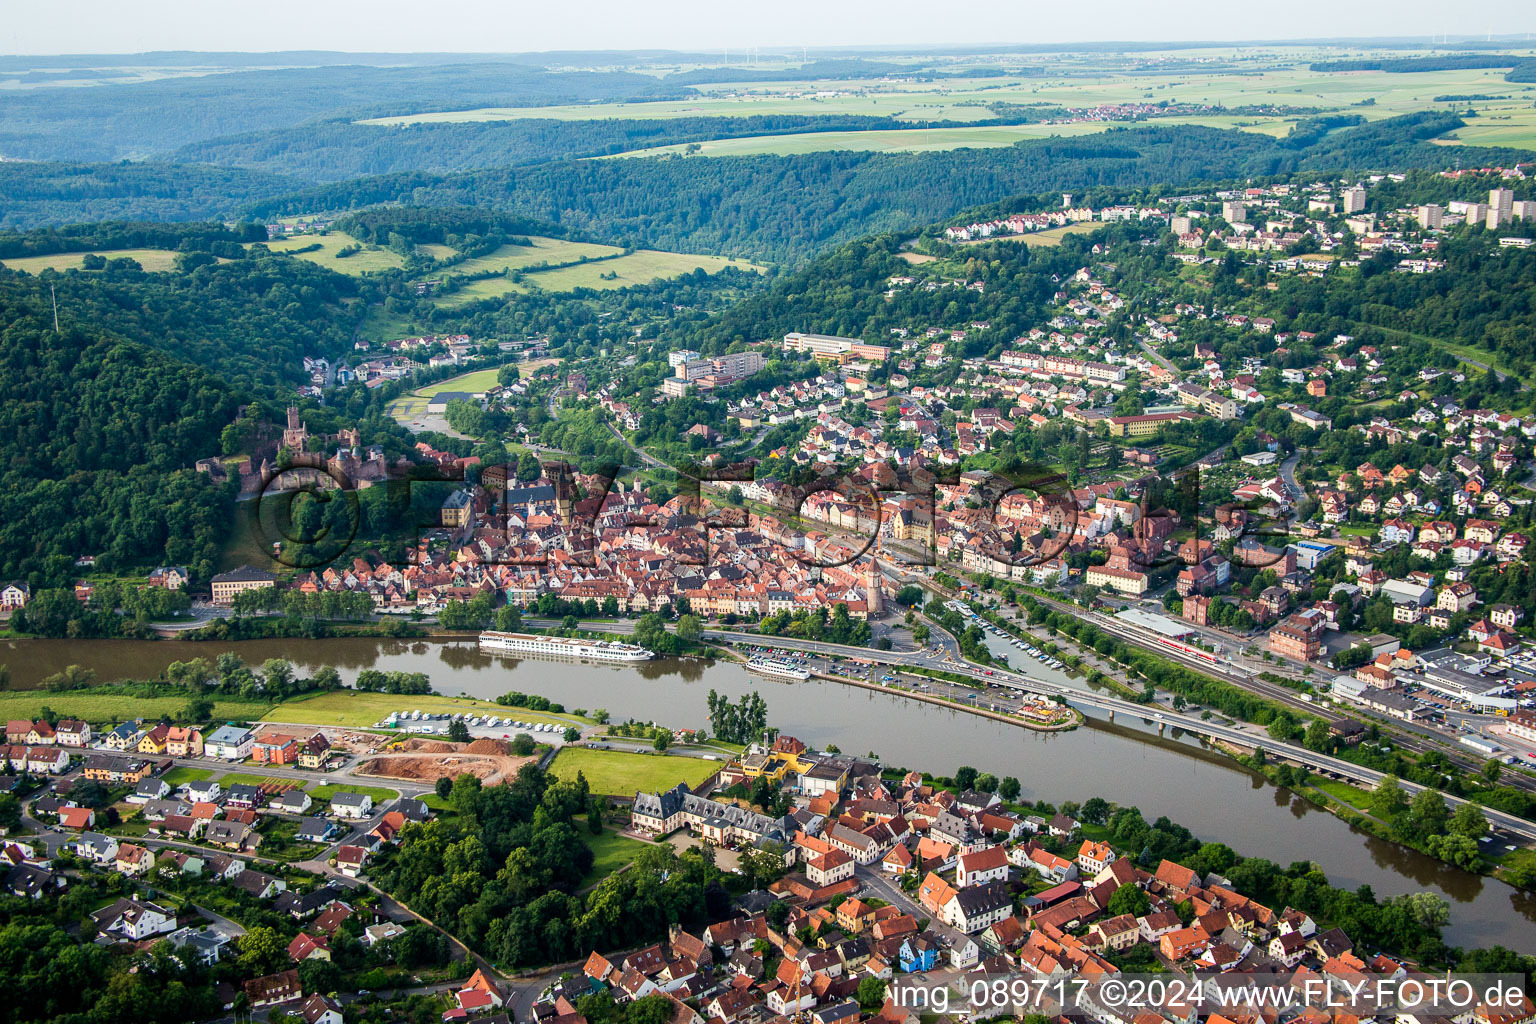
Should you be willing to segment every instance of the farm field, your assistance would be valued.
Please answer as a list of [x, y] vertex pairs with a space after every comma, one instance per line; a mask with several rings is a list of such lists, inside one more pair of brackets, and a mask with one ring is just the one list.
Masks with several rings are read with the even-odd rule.
[[533, 236], [531, 246], [504, 245], [487, 255], [470, 259], [446, 269], [449, 274], [473, 274], [518, 269], [538, 263], [557, 264], [571, 262], [584, 257], [589, 259], [618, 254], [624, 250], [615, 246]]
[[707, 273], [716, 273], [727, 267], [760, 271], [758, 266], [742, 260], [654, 250], [640, 250], [629, 254], [550, 270], [526, 273], [520, 281], [497, 277], [471, 282], [457, 291], [442, 296], [436, 301], [442, 306], [457, 306], [489, 298], [496, 298], [537, 288], [550, 292], [563, 292], [583, 288], [607, 290], [645, 284], [703, 269]]
[[27, 257], [3, 259], [0, 264], [7, 268], [35, 275], [49, 269], [60, 271], [79, 269], [86, 255], [99, 255], [106, 259], [130, 258], [136, 260], [146, 272], [167, 272], [175, 269], [176, 251], [158, 249], [135, 248], [119, 250], [100, 250], [93, 253], [64, 253]]
[[336, 253], [348, 246], [362, 244], [350, 236], [334, 231], [324, 235], [314, 234], [292, 236], [265, 243], [272, 252], [287, 252], [318, 244], [322, 249], [297, 254], [297, 258], [305, 259], [340, 273], [357, 276], [370, 272], [398, 268], [405, 262], [397, 253], [381, 247], [365, 245], [362, 250], [348, 257], [338, 257]]
[[[185, 709], [188, 697], [143, 697], [114, 692], [95, 693], [87, 689], [78, 691], [56, 692], [41, 690], [0, 693], [0, 713], [7, 719], [36, 718], [45, 704], [63, 717], [79, 718], [94, 725], [113, 724], [136, 718], [154, 720], [164, 716], [174, 718]], [[215, 696], [212, 719], [237, 721], [258, 718], [272, 707], [268, 702]]]
[[[468, 122], [541, 118], [583, 120], [599, 118], [662, 119], [688, 116], [817, 115], [889, 116], [913, 122], [976, 122], [996, 117], [987, 104], [1045, 104], [1081, 108], [1104, 104], [1172, 102], [1228, 106], [1273, 105], [1354, 112], [1372, 120], [1428, 109], [1458, 109], [1467, 104], [1435, 97], [1483, 95], [1496, 98], [1474, 102], [1479, 116], [1443, 142], [1529, 146], [1536, 141], [1536, 86], [1505, 82], [1502, 68], [1413, 73], [1309, 71], [1312, 59], [1336, 59], [1339, 54], [1300, 47], [1269, 47], [1241, 51], [1166, 52], [1155, 55], [1160, 62], [1185, 56], [1205, 62], [1220, 59], [1227, 65], [1202, 71], [1148, 67], [1144, 60], [1053, 55], [1023, 60], [1012, 77], [916, 81], [862, 80], [700, 84], [697, 97], [667, 101], [478, 109], [425, 113], [370, 120], [369, 124]], [[1020, 138], [1106, 130], [1109, 121], [1058, 125], [947, 127], [925, 132], [882, 131], [773, 136], [701, 143], [708, 155], [785, 154], [830, 149], [893, 151], [1008, 144]], [[1163, 118], [1153, 123], [1198, 123], [1283, 135], [1300, 116], [1219, 115]], [[625, 155], [674, 151], [682, 147], [665, 147]], [[1516, 55], [1533, 52], [1510, 46]]]
[[[717, 156], [795, 155], [823, 151], [917, 152], [942, 151], [964, 148], [993, 148], [1010, 146], [1021, 140], [1048, 137], [1076, 137], [1128, 126], [1131, 122], [1103, 121], [1059, 124], [988, 125], [930, 128], [915, 126], [909, 129], [806, 133], [702, 141], [692, 155]], [[1212, 116], [1208, 117], [1172, 117], [1157, 120], [1158, 124], [1199, 124], [1223, 128], [1239, 127], [1268, 134], [1284, 134], [1289, 124], [1281, 118], [1261, 119]], [[685, 153], [687, 145], [674, 145], [622, 153], [606, 159]]]
[[638, 791], [650, 792], [670, 789], [682, 781], [691, 786], [702, 782], [718, 769], [718, 763], [700, 759], [622, 751], [597, 750], [580, 747], [564, 747], [556, 756], [550, 767], [551, 773], [562, 778], [574, 778], [577, 772], [584, 774], [594, 794], [629, 797]]
[[434, 713], [453, 713], [462, 712], [515, 718], [520, 721], [582, 726], [584, 721], [572, 715], [557, 715], [501, 706], [493, 702], [434, 694], [406, 695], [370, 692], [347, 689], [317, 694], [281, 703], [264, 715], [262, 721], [271, 721], [332, 726], [371, 727], [391, 712], [417, 710]]

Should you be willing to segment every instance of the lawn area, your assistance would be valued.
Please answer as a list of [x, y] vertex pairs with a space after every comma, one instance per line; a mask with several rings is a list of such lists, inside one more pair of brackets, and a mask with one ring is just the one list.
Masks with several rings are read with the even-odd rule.
[[304, 724], [370, 727], [382, 720], [391, 712], [419, 710], [434, 713], [453, 713], [462, 712], [513, 718], [523, 721], [579, 726], [587, 723], [573, 715], [558, 715], [502, 706], [489, 701], [439, 695], [401, 695], [344, 689], [302, 697], [274, 706], [262, 720]]
[[582, 829], [582, 839], [594, 854], [594, 865], [582, 881], [583, 888], [592, 885], [630, 863], [648, 844], [626, 837], [607, 827], [601, 834], [594, 836]]
[[1067, 235], [1090, 232], [1104, 226], [1102, 223], [1085, 221], [1023, 234], [1001, 236], [997, 238], [984, 239], [963, 243], [967, 245], [975, 245], [998, 241], [1020, 242], [1036, 246], [1057, 246]]
[[308, 791], [316, 803], [326, 803], [337, 793], [347, 792], [371, 797], [376, 805], [391, 802], [399, 795], [397, 790], [381, 787], [346, 784], [325, 784]]
[[187, 783], [207, 779], [212, 775], [211, 769], [204, 769], [184, 767], [174, 767], [159, 777], [173, 789]]
[[[370, 272], [398, 268], [405, 262], [397, 253], [382, 247], [364, 244], [341, 232], [332, 232], [327, 234], [311, 234], [290, 236], [265, 243], [271, 251], [282, 253], [318, 245], [321, 249], [295, 254], [299, 257], [338, 272], [355, 276]], [[337, 255], [344, 247], [363, 245], [362, 250], [344, 258]]]
[[119, 258], [135, 259], [146, 272], [161, 272], [174, 270], [176, 252], [169, 250], [135, 248], [119, 250], [103, 250], [93, 253], [62, 253], [39, 256], [4, 259], [3, 265], [9, 269], [35, 274], [48, 269], [61, 271], [80, 268], [84, 257], [88, 255], [99, 255], [109, 260]]
[[558, 777], [573, 778], [579, 772], [584, 774], [593, 792], [601, 795], [632, 796], [638, 791], [653, 792], [669, 789], [682, 782], [692, 786], [702, 782], [718, 769], [719, 763], [700, 759], [634, 752], [597, 750], [581, 747], [564, 747], [556, 756], [549, 770]]
[[1308, 782], [1313, 787], [1358, 810], [1365, 811], [1369, 809], [1371, 794], [1360, 788], [1338, 780], [1324, 779], [1313, 779]]
[[[88, 690], [66, 692], [34, 691], [17, 691], [0, 693], [0, 713], [7, 719], [36, 718], [45, 704], [63, 717], [80, 718], [94, 725], [114, 724], [133, 718], [157, 719], [162, 716], [176, 716], [186, 708], [188, 697], [140, 697], [117, 692], [105, 687], [107, 693]], [[214, 700], [213, 721], [240, 721], [258, 718], [269, 710], [267, 702], [221, 697]]]

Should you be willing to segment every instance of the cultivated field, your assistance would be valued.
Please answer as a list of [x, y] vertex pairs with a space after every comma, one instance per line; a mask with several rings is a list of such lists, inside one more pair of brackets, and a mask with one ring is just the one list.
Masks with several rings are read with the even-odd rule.
[[457, 306], [488, 298], [497, 298], [538, 288], [549, 292], [567, 292], [582, 288], [609, 290], [644, 284], [689, 273], [700, 268], [711, 275], [731, 266], [747, 270], [762, 270], [758, 265], [737, 259], [653, 250], [639, 250], [629, 254], [548, 270], [525, 273], [520, 281], [497, 277], [475, 281], [437, 300], [443, 306]]
[[80, 268], [85, 255], [99, 255], [106, 259], [128, 258], [137, 261], [143, 270], [150, 272], [162, 272], [174, 270], [177, 252], [167, 250], [135, 248], [119, 250], [102, 250], [92, 253], [64, 253], [39, 256], [4, 259], [0, 264], [10, 269], [32, 274], [36, 274], [49, 269], [60, 271]]
[[623, 249], [613, 246], [535, 236], [530, 238], [531, 246], [505, 245], [487, 255], [470, 259], [447, 268], [446, 272], [454, 274], [471, 274], [518, 269], [539, 263], [558, 264], [572, 262], [583, 257], [591, 259], [621, 253]]
[[334, 231], [324, 235], [308, 234], [273, 240], [265, 244], [274, 252], [287, 252], [318, 244], [321, 249], [296, 254], [298, 258], [305, 259], [340, 273], [357, 276], [370, 272], [399, 268], [405, 261], [396, 253], [383, 247], [364, 245], [362, 250], [346, 257], [338, 257], [337, 253], [345, 247], [362, 244], [355, 239], [341, 232]]
[[602, 795], [631, 797], [638, 791], [653, 792], [672, 788], [680, 782], [696, 785], [711, 775], [720, 767], [718, 763], [695, 758], [633, 752], [598, 750], [581, 747], [564, 747], [556, 756], [550, 768], [551, 772], [561, 778], [574, 778], [578, 772], [584, 774], [593, 792]]
[[[1306, 65], [1314, 60], [1339, 59], [1339, 51], [1300, 47], [1268, 47], [1234, 51], [1204, 50], [1140, 55], [1136, 57], [1041, 55], [1019, 59], [1014, 77], [918, 81], [869, 80], [702, 84], [697, 99], [435, 112], [365, 122], [385, 124], [549, 118], [567, 120], [794, 114], [889, 116], [912, 122], [915, 130], [788, 135], [701, 143], [704, 155], [786, 154], [835, 149], [907, 151], [1006, 145], [1021, 138], [1102, 131], [1112, 122], [1051, 125], [921, 128], [923, 121], [976, 122], [997, 116], [988, 104], [1045, 104], [1079, 108], [1108, 104], [1171, 102], [1239, 106], [1270, 105], [1350, 111], [1372, 120], [1427, 109], [1463, 109], [1469, 104], [1436, 96], [1493, 96], [1470, 103], [1480, 115], [1444, 142], [1536, 146], [1536, 86], [1504, 82], [1502, 68], [1401, 74], [1382, 72], [1311, 72]], [[1157, 124], [1196, 123], [1283, 135], [1298, 117], [1217, 116], [1160, 118]], [[673, 151], [679, 146], [625, 155]], [[1516, 56], [1536, 52], [1509, 47]]]

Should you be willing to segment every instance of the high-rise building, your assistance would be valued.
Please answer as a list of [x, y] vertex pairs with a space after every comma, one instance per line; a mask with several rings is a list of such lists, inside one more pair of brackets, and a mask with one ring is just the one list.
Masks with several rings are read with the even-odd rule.
[[1239, 202], [1228, 201], [1222, 203], [1222, 215], [1225, 220], [1233, 224], [1245, 222], [1247, 213], [1245, 205]]
[[1490, 189], [1486, 222], [1489, 229], [1494, 229], [1510, 222], [1512, 214], [1513, 196], [1510, 189], [1500, 188]]
[[1362, 187], [1357, 186], [1343, 190], [1343, 213], [1352, 214], [1364, 210], [1366, 205], [1366, 190]]
[[1536, 201], [1516, 201], [1512, 203], [1512, 219], [1517, 220], [1536, 220]]
[[1426, 204], [1418, 207], [1418, 223], [1421, 228], [1429, 230], [1436, 230], [1441, 228], [1443, 223], [1443, 211], [1441, 207], [1435, 204]]
[[1170, 223], [1170, 227], [1173, 233], [1181, 235], [1188, 234], [1192, 231], [1192, 222], [1190, 217], [1186, 215], [1173, 216]]

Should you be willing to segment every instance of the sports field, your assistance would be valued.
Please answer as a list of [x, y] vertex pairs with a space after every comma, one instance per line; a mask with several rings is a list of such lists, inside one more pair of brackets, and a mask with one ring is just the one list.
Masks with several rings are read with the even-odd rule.
[[92, 253], [65, 253], [6, 259], [0, 262], [9, 269], [34, 274], [50, 269], [60, 271], [80, 269], [85, 255], [99, 255], [106, 259], [128, 258], [137, 261], [143, 270], [149, 272], [161, 272], [174, 270], [177, 253], [169, 250], [135, 248], [118, 250], [102, 250]]
[[361, 250], [347, 257], [338, 257], [339, 251], [347, 247], [363, 244], [350, 236], [334, 230], [328, 234], [307, 234], [273, 240], [265, 244], [274, 252], [287, 252], [319, 244], [321, 248], [314, 251], [297, 253], [298, 258], [305, 259], [340, 273], [357, 276], [370, 272], [399, 268], [405, 261], [396, 253], [383, 247], [364, 245]]
[[578, 772], [584, 774], [593, 792], [602, 795], [632, 797], [637, 791], [654, 792], [669, 789], [681, 782], [694, 786], [711, 776], [721, 764], [696, 758], [619, 751], [597, 750], [581, 747], [564, 747], [556, 756], [549, 770], [558, 777], [573, 779]]

